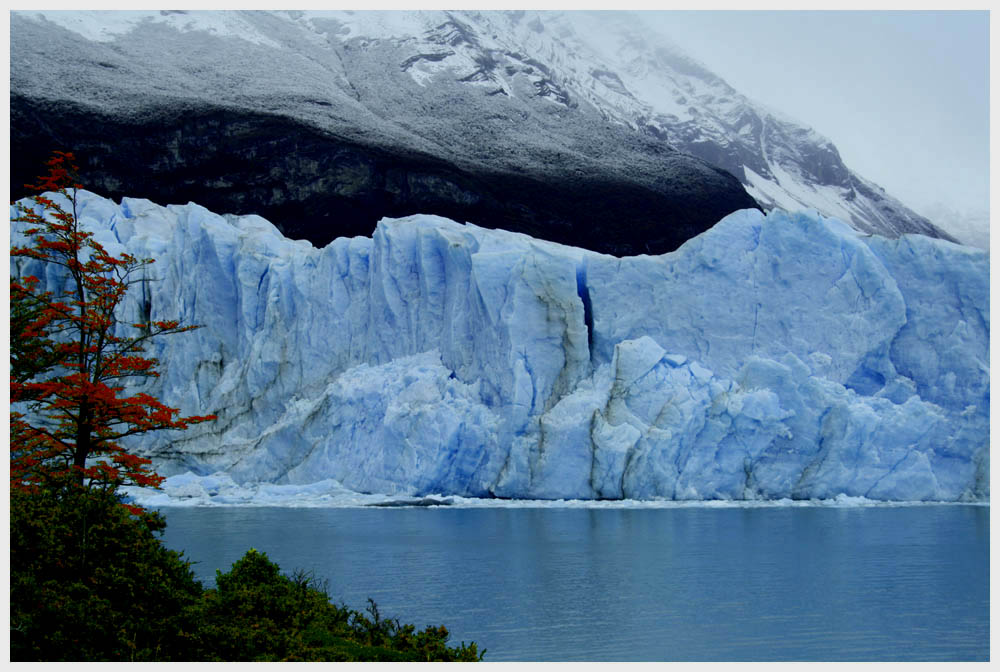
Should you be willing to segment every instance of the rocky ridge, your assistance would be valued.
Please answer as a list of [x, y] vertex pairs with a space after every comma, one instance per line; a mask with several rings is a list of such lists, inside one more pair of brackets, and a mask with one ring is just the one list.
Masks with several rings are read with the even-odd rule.
[[860, 231], [891, 236], [914, 232], [949, 239], [948, 235], [848, 168], [829, 139], [751, 101], [702, 66], [650, 33], [633, 14], [610, 12], [175, 12], [16, 12], [11, 17], [12, 195], [53, 148], [74, 149], [86, 163], [88, 183], [111, 197], [142, 195], [159, 202], [197, 202], [218, 211], [263, 214], [288, 235], [322, 245], [340, 235], [369, 235], [380, 217], [426, 212], [620, 255], [669, 251], [730, 212], [747, 207], [810, 209], [844, 220]]
[[[492, 95], [484, 86], [494, 72], [484, 56], [469, 75], [432, 74], [433, 86], [419, 80], [428, 63], [443, 63], [445, 54], [480, 44], [468, 25], [454, 18], [435, 25], [434, 13], [413, 15], [429, 25], [424, 39], [391, 39], [344, 35], [344, 24], [334, 19], [251, 12], [226, 17], [241, 21], [235, 34], [219, 34], [197, 22], [213, 18], [205, 15], [152, 15], [108, 36], [26, 13], [12, 16], [12, 190], [14, 194], [52, 148], [70, 148], [84, 160], [89, 185], [114, 198], [139, 194], [160, 202], [195, 201], [222, 212], [258, 213], [273, 220], [285, 234], [321, 245], [341, 235], [370, 234], [380, 217], [427, 212], [621, 255], [671, 250], [730, 212], [757, 205], [734, 177], [657, 139], [602, 120], [596, 108], [563, 99], [556, 78], [512, 78], [522, 95]], [[522, 66], [542, 73], [548, 66], [523, 55]]]

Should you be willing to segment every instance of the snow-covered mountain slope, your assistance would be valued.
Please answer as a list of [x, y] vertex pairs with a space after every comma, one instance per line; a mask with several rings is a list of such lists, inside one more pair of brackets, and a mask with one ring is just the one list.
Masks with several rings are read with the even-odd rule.
[[[888, 500], [984, 500], [989, 495], [989, 272], [986, 252], [912, 234], [895, 240], [858, 234], [844, 223], [816, 215], [740, 210], [668, 255], [618, 258], [426, 215], [381, 221], [372, 238], [340, 238], [321, 249], [285, 238], [261, 217], [218, 216], [197, 205], [160, 207], [146, 200], [111, 201], [83, 192], [79, 216], [109, 250], [158, 259], [145, 292], [154, 319], [178, 318], [205, 328], [158, 341], [154, 353], [167, 366], [151, 391], [186, 414], [216, 412], [220, 419], [177, 434], [148, 437], [138, 445], [165, 475], [216, 473], [241, 483], [314, 484], [335, 482], [354, 491], [418, 495], [429, 493], [520, 498], [752, 499], [857, 496]], [[125, 312], [141, 310], [136, 296]]]
[[745, 97], [708, 69], [643, 28], [640, 15], [634, 13], [580, 12], [560, 16], [571, 28], [573, 37], [562, 37], [600, 50], [590, 59], [604, 61], [617, 76], [607, 89], [591, 88], [601, 107], [635, 128], [657, 136], [736, 175], [765, 210], [776, 207], [791, 211], [810, 208], [852, 224], [858, 230], [893, 237], [910, 231], [940, 237], [942, 232], [925, 219], [885, 193], [884, 189], [848, 169], [832, 142], [812, 129]]
[[516, 77], [518, 95], [502, 95], [449, 72], [414, 77], [442, 52], [479, 43], [460, 20], [446, 13], [388, 14], [424, 38], [355, 36], [343, 21], [291, 13], [185, 14], [99, 14], [25, 13], [11, 16], [12, 191], [35, 174], [50, 149], [72, 149], [83, 162], [87, 185], [110, 196], [145, 196], [160, 202], [199, 202], [218, 211], [261, 214], [276, 222], [285, 234], [321, 245], [340, 235], [370, 234], [380, 217], [429, 212], [618, 254], [672, 250], [731, 211], [756, 205], [736, 178], [659, 140], [604, 121], [593, 106], [561, 103], [533, 85], [530, 76]]
[[339, 234], [369, 233], [379, 217], [429, 212], [617, 254], [668, 251], [736, 209], [759, 205], [796, 210], [806, 206], [848, 222], [858, 230], [891, 236], [910, 231], [947, 238], [939, 229], [845, 167], [831, 141], [748, 100], [716, 76], [651, 35], [636, 17], [622, 12], [414, 12], [21, 12], [11, 16], [13, 185], [22, 183], [52, 144], [70, 144], [88, 165], [89, 183], [108, 195], [143, 195], [161, 202], [195, 201], [221, 211], [264, 214], [286, 234], [323, 244]]

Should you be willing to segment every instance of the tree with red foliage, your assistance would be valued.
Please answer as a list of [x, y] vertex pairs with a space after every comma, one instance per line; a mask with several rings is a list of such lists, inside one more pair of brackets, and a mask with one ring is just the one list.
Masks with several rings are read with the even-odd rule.
[[150, 339], [197, 328], [171, 320], [127, 325], [119, 321], [122, 304], [139, 272], [154, 261], [128, 255], [112, 256], [78, 223], [77, 210], [78, 168], [71, 153], [56, 152], [47, 164], [50, 172], [29, 188], [37, 192], [30, 205], [14, 204], [16, 211], [11, 221], [26, 226], [22, 232], [34, 244], [11, 247], [11, 259], [20, 270], [26, 259], [57, 267], [67, 281], [61, 296], [41, 289], [38, 277], [12, 273], [10, 283], [11, 305], [11, 488], [30, 491], [45, 488], [85, 487], [113, 490], [122, 485], [157, 486], [164, 480], [149, 468], [150, 461], [128, 452], [119, 442], [127, 437], [163, 429], [178, 429], [216, 418], [210, 415], [185, 417], [147, 393], [125, 394], [125, 380], [156, 376], [158, 361], [143, 355]]

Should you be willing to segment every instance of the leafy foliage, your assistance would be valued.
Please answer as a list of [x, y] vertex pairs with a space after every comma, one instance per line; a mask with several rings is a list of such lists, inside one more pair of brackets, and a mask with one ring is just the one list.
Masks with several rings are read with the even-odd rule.
[[166, 525], [160, 517], [151, 513], [139, 518], [132, 516], [115, 494], [103, 490], [71, 488], [62, 492], [13, 490], [10, 494], [10, 590], [11, 660], [154, 660], [185, 659], [186, 633], [194, 629], [191, 606], [203, 592], [186, 561], [176, 552], [165, 548], [155, 534]]
[[413, 625], [401, 625], [397, 619], [382, 619], [373, 600], [369, 600], [368, 615], [331, 603], [325, 588], [307, 574], [297, 572], [290, 577], [281, 574], [278, 565], [270, 561], [265, 553], [251, 549], [225, 573], [217, 571], [217, 589], [206, 591], [199, 605], [199, 658], [234, 661], [292, 660], [305, 661], [474, 661], [482, 659], [475, 644], [449, 647], [447, 628], [430, 626], [418, 632]]
[[217, 588], [205, 590], [194, 578], [188, 560], [163, 546], [157, 535], [166, 525], [157, 513], [135, 518], [121, 505], [119, 496], [103, 490], [76, 488], [61, 492], [13, 490], [11, 494], [11, 660], [163, 661], [178, 660], [236, 661], [457, 661], [481, 660], [476, 644], [448, 647], [448, 630], [442, 626], [418, 630], [395, 619], [383, 619], [371, 600], [366, 615], [332, 603], [327, 593], [310, 575], [300, 572], [287, 576], [265, 554], [252, 549], [225, 573], [217, 572]]
[[61, 296], [40, 289], [40, 280], [33, 275], [11, 276], [11, 404], [16, 410], [11, 412], [11, 488], [33, 490], [78, 484], [112, 491], [120, 485], [156, 486], [163, 480], [148, 468], [149, 461], [127, 452], [120, 442], [125, 437], [163, 429], [184, 429], [190, 424], [212, 420], [214, 416], [178, 417], [179, 411], [144, 393], [125, 395], [124, 381], [131, 378], [157, 376], [157, 360], [142, 355], [150, 338], [195, 329], [175, 321], [154, 321], [127, 326], [119, 323], [120, 306], [139, 275], [153, 261], [123, 254], [115, 258], [80, 225], [77, 214], [77, 167], [72, 154], [57, 151], [48, 162], [49, 172], [33, 185], [24, 185], [38, 192], [31, 207], [18, 203], [12, 223], [24, 226], [23, 235], [31, 237], [32, 246], [12, 246], [10, 253], [14, 262], [39, 262], [47, 268], [56, 267], [68, 280]]

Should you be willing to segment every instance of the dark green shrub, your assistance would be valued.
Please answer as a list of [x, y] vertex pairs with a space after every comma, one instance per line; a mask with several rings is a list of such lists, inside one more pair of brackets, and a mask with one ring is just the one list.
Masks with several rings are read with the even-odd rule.
[[346, 621], [329, 602], [325, 595], [304, 580], [293, 580], [281, 574], [278, 566], [268, 560], [266, 554], [251, 549], [225, 573], [217, 571], [217, 589], [206, 591], [197, 607], [199, 626], [197, 634], [199, 659], [237, 661], [288, 659], [303, 648], [302, 633], [318, 622], [331, 619]]
[[68, 489], [58, 493], [45, 491], [29, 494], [12, 489], [10, 496], [11, 567], [10, 576], [11, 660], [158, 660], [183, 659], [191, 625], [189, 610], [202, 591], [182, 555], [165, 548], [156, 534], [166, 525], [156, 513], [136, 517], [120, 504], [118, 496], [96, 490]]
[[383, 618], [371, 599], [366, 614], [331, 603], [326, 588], [304, 572], [286, 576], [264, 553], [251, 549], [225, 573], [217, 572], [217, 588], [204, 590], [181, 555], [164, 547], [156, 534], [166, 526], [159, 514], [132, 515], [114, 493], [68, 487], [64, 491], [10, 492], [11, 565], [11, 660], [130, 661], [210, 660], [219, 661], [476, 661], [482, 658], [475, 644], [448, 647], [448, 630], [442, 626], [417, 631], [414, 626]]
[[480, 654], [475, 643], [452, 648], [447, 646], [449, 635], [448, 630], [443, 626], [430, 626], [418, 632], [412, 624], [400, 624], [399, 619], [383, 619], [374, 601], [369, 598], [366, 611], [368, 616], [356, 611], [351, 611], [351, 625], [358, 639], [372, 647], [388, 647], [407, 656], [405, 660], [436, 661], [480, 661], [485, 651]]
[[451, 648], [447, 646], [448, 631], [442, 626], [417, 632], [413, 625], [401, 625], [397, 619], [382, 619], [374, 602], [369, 601], [368, 617], [356, 611], [332, 604], [325, 588], [301, 572], [288, 577], [263, 553], [251, 548], [227, 573], [217, 572], [217, 589], [204, 591], [198, 609], [197, 655], [198, 659], [236, 661], [294, 660], [375, 661], [456, 660], [475, 661], [481, 659], [475, 644]]

